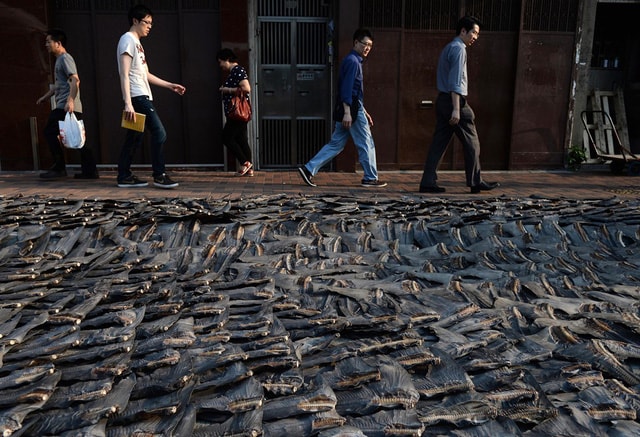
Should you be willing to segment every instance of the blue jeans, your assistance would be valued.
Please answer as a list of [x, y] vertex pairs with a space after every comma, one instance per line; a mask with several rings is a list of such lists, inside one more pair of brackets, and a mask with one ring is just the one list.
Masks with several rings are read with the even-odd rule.
[[[139, 96], [132, 98], [132, 104], [135, 111], [146, 115], [145, 127], [145, 131], [149, 131], [151, 135], [151, 145], [152, 172], [153, 177], [159, 176], [165, 173], [165, 163], [163, 155], [163, 146], [167, 137], [165, 129], [155, 109], [151, 100], [146, 96]], [[144, 133], [128, 129], [127, 130], [125, 141], [121, 151], [118, 163], [118, 182], [126, 179], [132, 175], [131, 166], [135, 152], [143, 144]]]
[[333, 134], [329, 142], [323, 146], [320, 150], [305, 166], [312, 175], [316, 175], [320, 169], [340, 153], [344, 148], [350, 134], [358, 152], [358, 157], [364, 173], [363, 180], [369, 181], [378, 179], [375, 150], [375, 146], [363, 105], [361, 104], [357, 116], [350, 129], [344, 128], [340, 122], [336, 122]]

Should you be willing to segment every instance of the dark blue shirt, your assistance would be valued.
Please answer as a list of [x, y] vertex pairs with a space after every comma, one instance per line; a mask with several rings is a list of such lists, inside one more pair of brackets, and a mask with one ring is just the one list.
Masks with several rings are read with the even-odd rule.
[[358, 54], [355, 50], [351, 50], [349, 54], [342, 60], [339, 73], [339, 95], [342, 102], [352, 106], [352, 98], [355, 97], [362, 102], [363, 100], [363, 74], [362, 67], [363, 57]]

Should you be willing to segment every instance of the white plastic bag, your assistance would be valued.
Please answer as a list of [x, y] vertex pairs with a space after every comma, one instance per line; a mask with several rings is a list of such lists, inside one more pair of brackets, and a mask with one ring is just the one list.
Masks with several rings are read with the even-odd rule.
[[78, 120], [73, 112], [71, 113], [67, 112], [64, 121], [59, 121], [59, 135], [61, 143], [66, 147], [72, 149], [79, 149], [84, 146], [86, 138], [85, 128], [82, 120]]

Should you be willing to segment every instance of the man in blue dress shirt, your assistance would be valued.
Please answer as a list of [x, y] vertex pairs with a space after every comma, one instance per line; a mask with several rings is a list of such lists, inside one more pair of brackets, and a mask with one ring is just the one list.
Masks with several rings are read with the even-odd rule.
[[500, 184], [483, 181], [480, 174], [481, 170], [479, 161], [480, 149], [480, 144], [474, 121], [474, 112], [467, 102], [468, 87], [467, 72], [467, 57], [466, 48], [474, 43], [478, 39], [480, 30], [480, 22], [476, 17], [465, 16], [458, 21], [455, 38], [443, 50], [438, 61], [437, 72], [437, 87], [439, 92], [436, 102], [436, 126], [431, 145], [427, 156], [419, 189], [420, 193], [440, 193], [445, 192], [445, 188], [437, 185], [437, 179], [436, 170], [454, 134], [459, 138], [463, 146], [465, 166], [466, 182], [472, 193], [495, 189]]

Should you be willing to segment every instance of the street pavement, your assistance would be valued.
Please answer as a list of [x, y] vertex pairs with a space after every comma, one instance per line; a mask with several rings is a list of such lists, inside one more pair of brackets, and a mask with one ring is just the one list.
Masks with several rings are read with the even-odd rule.
[[0, 172], [0, 194], [4, 196], [40, 196], [75, 199], [193, 198], [226, 199], [231, 200], [256, 196], [283, 194], [307, 196], [344, 195], [361, 198], [371, 196], [400, 199], [406, 197], [431, 198], [472, 199], [503, 196], [509, 198], [565, 198], [572, 199], [637, 198], [640, 191], [640, 176], [614, 175], [605, 168], [584, 168], [578, 172], [568, 171], [483, 171], [484, 180], [500, 182], [501, 186], [493, 191], [471, 194], [465, 184], [464, 173], [459, 171], [439, 171], [439, 184], [447, 190], [441, 194], [423, 194], [418, 191], [422, 171], [380, 171], [380, 180], [388, 183], [388, 187], [378, 188], [361, 187], [362, 173], [320, 172], [315, 178], [317, 188], [305, 185], [296, 170], [256, 171], [254, 177], [238, 177], [233, 172], [219, 171], [203, 171], [188, 169], [174, 169], [169, 171], [170, 176], [181, 184], [175, 189], [161, 189], [153, 186], [148, 167], [135, 169], [135, 174], [151, 183], [146, 188], [119, 188], [116, 184], [116, 172], [112, 169], [101, 169], [99, 180], [85, 180], [73, 179], [73, 169], [67, 179], [45, 180], [38, 177], [39, 172]]

